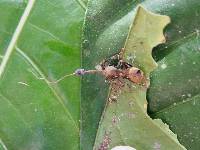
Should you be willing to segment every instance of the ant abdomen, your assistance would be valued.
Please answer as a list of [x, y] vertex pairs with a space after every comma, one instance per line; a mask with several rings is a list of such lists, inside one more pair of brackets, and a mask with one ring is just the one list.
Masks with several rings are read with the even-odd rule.
[[129, 69], [125, 70], [126, 71], [126, 75], [127, 79], [131, 81], [131, 82], [138, 83], [139, 84], [144, 82], [144, 75], [143, 71], [142, 71], [139, 69], [135, 67], [130, 67], [132, 68], [127, 68]]
[[144, 75], [143, 71], [142, 71], [139, 69], [135, 67], [131, 67], [123, 70], [122, 69], [118, 69], [113, 66], [109, 66], [105, 67], [102, 71], [102, 74], [105, 76], [106, 80], [111, 80], [119, 78], [129, 79], [128, 80], [134, 83], [141, 84], [139, 83], [143, 83], [144, 79]]

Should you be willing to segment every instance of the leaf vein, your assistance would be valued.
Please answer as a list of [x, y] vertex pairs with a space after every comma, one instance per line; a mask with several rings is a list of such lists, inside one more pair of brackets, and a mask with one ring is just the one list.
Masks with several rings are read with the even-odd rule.
[[34, 24], [30, 22], [29, 21], [29, 25], [34, 28], [37, 29], [37, 30], [42, 32], [50, 36], [56, 40], [60, 41], [64, 43], [66, 43], [60, 39], [52, 33]]
[[20, 48], [16, 47], [16, 51], [31, 65], [44, 80], [45, 82], [48, 86], [58, 101], [61, 105], [64, 110], [68, 116], [72, 121], [72, 122], [76, 128], [79, 133], [79, 129], [78, 126], [75, 121], [68, 109], [67, 110], [65, 103], [64, 105], [63, 100], [61, 96], [59, 95], [58, 94], [55, 90], [53, 86], [52, 86], [47, 78], [42, 72], [40, 68], [35, 64], [36, 63], [32, 61], [27, 54], [24, 53]]
[[[188, 103], [192, 101], [194, 101], [194, 99], [192, 99], [200, 96], [200, 94], [198, 94], [192, 97], [186, 98], [187, 99], [180, 102], [176, 103], [176, 105], [172, 104], [169, 105], [163, 109], [152, 114], [154, 116], [155, 116], [163, 112], [170, 110], [174, 108], [182, 105]], [[198, 100], [200, 100], [199, 98]]]
[[35, 0], [30, 0], [27, 5], [25, 10], [21, 18], [13, 35], [8, 47], [4, 56], [2, 62], [0, 66], [0, 78], [2, 77], [2, 73], [3, 74], [9, 60], [13, 51], [14, 51], [15, 43], [16, 45], [17, 41], [26, 22], [33, 7], [35, 2]]
[[[198, 34], [200, 34], [196, 31], [195, 31], [193, 32], [192, 32], [188, 34], [185, 36], [183, 37], [185, 38], [181, 38], [174, 41], [170, 43], [169, 43], [167, 47], [170, 47], [175, 45], [181, 42], [181, 41], [185, 41], [184, 40], [192, 37], [196, 35], [198, 38]], [[167, 48], [162, 48], [164, 49], [160, 49], [163, 50]]]

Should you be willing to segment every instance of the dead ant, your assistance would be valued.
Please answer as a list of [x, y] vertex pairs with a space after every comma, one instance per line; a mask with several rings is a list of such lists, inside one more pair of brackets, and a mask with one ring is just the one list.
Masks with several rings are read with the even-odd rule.
[[119, 54], [118, 54], [116, 55], [115, 55], [109, 59], [102, 62], [101, 65], [102, 70], [101, 68], [102, 73], [108, 81], [111, 80], [118, 78], [122, 78], [127, 79], [132, 82], [135, 83], [140, 84], [144, 82], [144, 75], [143, 71], [142, 71], [138, 68], [134, 67], [130, 64], [129, 64], [121, 59]]
[[134, 67], [121, 59], [119, 54], [117, 54], [108, 59], [103, 61], [100, 65], [96, 66], [96, 70], [89, 70], [81, 69], [77, 69], [74, 73], [66, 75], [55, 81], [49, 83], [57, 83], [69, 76], [75, 75], [78, 76], [82, 76], [86, 74], [100, 73], [101, 74], [105, 77], [107, 81], [112, 81], [118, 78], [128, 79], [130, 81], [137, 84], [145, 84], [145, 79], [143, 71], [138, 68]]

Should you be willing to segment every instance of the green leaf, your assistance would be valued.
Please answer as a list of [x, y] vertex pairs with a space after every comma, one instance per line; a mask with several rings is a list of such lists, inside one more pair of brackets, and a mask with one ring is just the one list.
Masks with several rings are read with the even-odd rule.
[[[79, 127], [80, 81], [77, 77], [70, 77], [57, 84], [52, 84], [47, 81], [55, 80], [68, 73], [72, 72], [78, 67], [80, 67], [80, 43], [81, 27], [84, 14], [84, 10], [77, 1], [63, 0], [54, 1], [44, 0], [35, 1], [31, 14], [26, 16], [27, 20], [20, 35], [16, 37], [17, 43], [8, 58], [3, 57], [3, 61], [8, 60], [3, 70], [0, 82], [0, 138], [3, 144], [9, 149], [64, 149], [77, 150], [79, 147]], [[3, 21], [0, 22], [0, 38], [5, 39], [0, 51], [3, 56], [8, 54], [7, 46], [9, 46], [11, 37], [16, 29], [16, 25], [24, 19], [19, 19], [23, 12], [25, 4], [18, 0], [1, 1], [0, 6], [1, 10], [0, 15]], [[33, 0], [28, 2], [29, 5]]]
[[182, 1], [178, 2], [176, 1], [172, 2], [173, 6], [169, 13], [173, 13], [172, 23], [167, 30], [168, 42], [164, 45], [155, 49], [154, 54], [155, 58], [160, 61], [158, 63], [158, 68], [152, 73], [151, 80], [151, 84], [150, 88], [148, 92], [149, 108], [150, 115], [154, 118], [160, 118], [169, 125], [171, 130], [177, 134], [180, 142], [188, 149], [194, 150], [199, 149], [200, 145], [200, 132], [199, 128], [200, 120], [198, 116], [199, 112], [200, 76], [200, 67], [199, 63], [200, 57], [200, 53], [199, 49], [200, 45], [200, 40], [199, 36], [200, 24], [199, 16], [200, 12], [200, 6], [199, 1], [193, 0], [189, 2], [187, 1]]
[[[119, 20], [124, 15], [138, 3], [131, 0], [129, 1], [112, 1], [96, 0], [92, 0], [88, 2], [88, 8], [83, 32], [82, 55], [83, 53], [82, 64], [83, 68], [92, 69], [97, 65], [104, 59], [109, 57], [118, 52], [123, 46], [128, 30], [129, 24], [119, 29], [120, 25], [124, 23], [127, 23], [126, 20]], [[104, 108], [108, 93], [108, 83], [106, 83], [104, 77], [97, 75], [88, 75], [83, 78], [82, 82], [81, 97], [81, 113], [82, 117], [81, 128], [81, 149], [92, 149], [95, 139], [98, 126], [101, 116], [101, 114]]]
[[188, 149], [198, 149], [199, 147], [200, 139], [199, 141], [200, 133], [199, 126], [200, 120], [197, 114], [200, 113], [199, 109], [200, 81], [200, 53], [199, 49], [200, 45], [200, 39], [198, 34], [199, 33], [195, 32], [188, 35], [184, 38], [179, 40], [172, 44], [167, 47], [171, 52], [158, 62], [159, 66], [152, 74], [151, 79], [152, 83], [149, 90], [148, 97], [150, 101], [149, 110], [152, 117], [157, 118], [161, 118], [170, 125], [171, 129], [177, 133], [181, 142], [185, 144]]
[[6, 49], [12, 36], [11, 34], [13, 33], [18, 22], [23, 12], [26, 5], [26, 3], [21, 1], [17, 1], [15, 2], [8, 0], [9, 1], [5, 1], [1, 2], [0, 7], [1, 11], [0, 20], [0, 55], [2, 56]]
[[133, 23], [132, 22], [131, 28], [128, 34], [128, 37], [125, 44], [124, 57], [125, 60], [131, 64], [138, 67], [142, 69], [147, 77], [148, 77], [151, 72], [157, 67], [157, 63], [154, 60], [152, 56], [152, 51], [153, 47], [157, 46], [157, 45], [165, 42], [165, 38], [163, 34], [163, 28], [170, 22], [170, 18], [167, 16], [157, 15], [150, 12], [149, 12], [140, 6], [139, 6], [136, 11], [136, 12]]
[[[101, 149], [102, 146], [106, 149], [114, 147], [118, 145], [126, 145], [131, 146], [137, 149], [160, 149], [161, 147], [164, 149], [184, 149], [177, 140], [175, 135], [168, 129], [168, 127], [159, 120], [153, 120], [147, 115], [146, 111], [147, 107], [146, 96], [146, 88], [138, 85], [126, 80], [120, 81], [125, 83], [124, 87], [121, 87], [117, 95], [116, 102], [108, 102], [102, 117], [97, 134], [96, 142], [94, 148], [95, 149]], [[156, 68], [156, 64], [153, 59], [151, 55], [152, 48], [165, 40], [162, 32], [164, 27], [169, 23], [170, 19], [166, 16], [157, 15], [149, 12], [140, 6], [136, 10], [134, 21], [128, 35], [125, 45], [124, 56], [124, 60], [128, 62], [133, 65], [136, 65], [144, 70], [147, 79], [151, 71]], [[109, 97], [113, 97], [116, 91], [115, 87], [111, 85], [111, 89]], [[133, 58], [130, 60], [131, 56]]]
[[[198, 0], [183, 0], [179, 1], [175, 0], [158, 0], [155, 2], [148, 0], [135, 1], [129, 0], [120, 1], [104, 0], [92, 0], [88, 2], [88, 10], [86, 15], [86, 19], [84, 27], [83, 48], [83, 66], [88, 69], [92, 68], [104, 59], [109, 57], [116, 53], [118, 53], [123, 46], [128, 32], [128, 28], [132, 21], [132, 17], [134, 13], [134, 9], [137, 4], [142, 3], [147, 9], [160, 14], [169, 15], [172, 21], [170, 25], [166, 28], [165, 33], [167, 39], [166, 44], [156, 47], [153, 53], [154, 59], [158, 61], [162, 59], [173, 51], [174, 53], [178, 48], [174, 47], [172, 50], [169, 46], [182, 39], [195, 32], [199, 29], [200, 20], [199, 17], [200, 4]], [[97, 76], [88, 76], [83, 78], [82, 85], [82, 116], [83, 120], [82, 125], [82, 133], [81, 137], [82, 143], [82, 150], [87, 148], [92, 149], [92, 145], [94, 140], [101, 114], [103, 110], [108, 93], [108, 87], [107, 83], [104, 83], [104, 78]], [[176, 107], [170, 114], [168, 111], [168, 116], [164, 117], [165, 113], [162, 113], [159, 117], [163, 116], [164, 121], [170, 124], [170, 128], [177, 134], [182, 144], [188, 148], [194, 149], [198, 149], [199, 145], [199, 129], [198, 125], [199, 120], [198, 113], [198, 105], [195, 100], [195, 110], [193, 114], [193, 106], [189, 105], [187, 107], [187, 112], [182, 109], [177, 112], [175, 111]], [[170, 96], [170, 92], [164, 90], [160, 90], [161, 94], [158, 94], [157, 90], [151, 90], [159, 81], [160, 74], [153, 73], [151, 80], [152, 80], [152, 85], [150, 88], [148, 96], [150, 107], [153, 101], [162, 100], [165, 96], [162, 92], [166, 93]], [[181, 81], [171, 91], [177, 88], [181, 89], [185, 82], [185, 81]], [[178, 69], [180, 73], [183, 72], [179, 65], [174, 65], [174, 71]], [[192, 49], [198, 50], [198, 38], [193, 37], [197, 39], [196, 43]], [[158, 63], [159, 67], [156, 69], [163, 71], [161, 68], [162, 62]], [[152, 113], [151, 109], [159, 110], [153, 104], [150, 110]], [[194, 85], [199, 85], [199, 79], [194, 78], [194, 81], [198, 81]], [[193, 77], [199, 75], [198, 71], [192, 74]], [[198, 53], [193, 53], [190, 62], [193, 62], [192, 58]], [[179, 52], [176, 59], [178, 61], [181, 53]], [[178, 82], [176, 72], [172, 76], [176, 76], [175, 80]], [[168, 102], [167, 96], [163, 104]], [[192, 88], [192, 91], [200, 91]], [[163, 83], [167, 83], [167, 76], [166, 79]], [[194, 67], [190, 67], [185, 70], [189, 69], [190, 70]], [[187, 49], [189, 54], [189, 45]], [[199, 65], [195, 65], [197, 69]], [[177, 113], [175, 117], [174, 112]], [[183, 74], [181, 78], [184, 78]], [[190, 85], [194, 83], [193, 81]], [[161, 96], [163, 97], [156, 97]]]

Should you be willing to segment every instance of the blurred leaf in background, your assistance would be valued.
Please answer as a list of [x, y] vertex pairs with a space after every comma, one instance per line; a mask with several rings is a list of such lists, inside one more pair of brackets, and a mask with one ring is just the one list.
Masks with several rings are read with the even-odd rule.
[[[76, 68], [80, 67], [80, 46], [81, 32], [85, 9], [83, 9], [84, 4], [83, 2], [82, 7], [78, 1], [64, 0], [37, 0], [34, 5], [20, 36], [18, 37], [18, 41], [9, 59], [0, 82], [0, 134], [1, 144], [10, 149], [64, 149], [77, 150], [79, 147], [79, 123], [80, 87], [80, 79], [74, 77], [70, 77], [57, 84], [50, 84], [48, 81], [57, 79], [65, 74], [73, 72]], [[31, 1], [13, 0], [4, 0], [0, 2], [1, 13], [0, 11], [0, 52], [3, 59], [11, 40], [14, 31], [26, 6]], [[40, 81], [40, 77], [45, 79]]]

